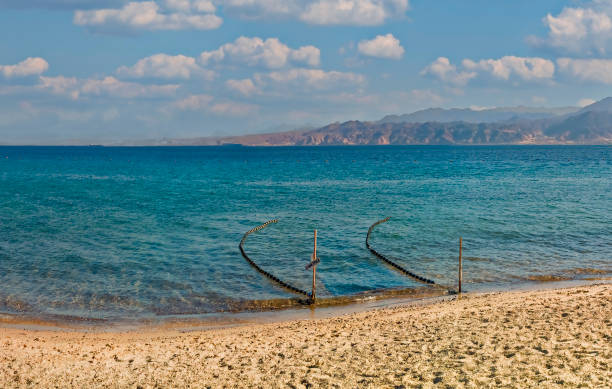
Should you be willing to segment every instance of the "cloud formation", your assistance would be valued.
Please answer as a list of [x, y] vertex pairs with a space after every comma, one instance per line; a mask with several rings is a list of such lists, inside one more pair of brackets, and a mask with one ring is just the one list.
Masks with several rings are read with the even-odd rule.
[[174, 103], [174, 106], [181, 110], [199, 110], [203, 108], [208, 106], [214, 100], [214, 96], [203, 94], [198, 95], [191, 95]]
[[0, 65], [0, 74], [3, 74], [7, 78], [27, 77], [28, 76], [39, 75], [43, 73], [48, 70], [49, 66], [48, 62], [42, 58], [38, 57], [29, 57], [23, 61], [18, 63], [14, 65]]
[[586, 82], [599, 83], [603, 83], [608, 85], [612, 85], [612, 59], [581, 59], [561, 58], [557, 60], [559, 72], [565, 75], [578, 80]]
[[244, 64], [250, 66], [261, 66], [267, 68], [280, 68], [284, 67], [290, 63], [294, 63], [317, 67], [320, 63], [320, 50], [313, 46], [304, 46], [297, 49], [292, 49], [275, 38], [262, 39], [257, 37], [248, 38], [243, 36], [236, 39], [234, 42], [225, 44], [213, 51], [205, 51], [200, 56], [201, 63], [205, 65], [222, 62]]
[[117, 6], [127, 2], [126, 0], [26, 0], [0, 0], [0, 7], [11, 8], [41, 8], [53, 10], [65, 10], [84, 9]]
[[79, 10], [75, 12], [73, 21], [77, 25], [84, 26], [99, 32], [114, 32], [124, 30], [181, 30], [188, 29], [207, 30], [219, 28], [223, 20], [215, 14], [215, 6], [208, 0], [166, 0], [161, 7], [156, 1], [129, 2], [121, 8], [111, 8], [88, 10]]
[[383, 24], [387, 19], [404, 14], [408, 8], [408, 0], [403, 0], [318, 0], [308, 5], [304, 12], [300, 15], [300, 19], [308, 23], [323, 25], [354, 25], [371, 26]]
[[245, 116], [251, 114], [258, 109], [256, 105], [249, 104], [231, 101], [216, 101], [215, 97], [205, 94], [201, 94], [199, 95], [191, 95], [172, 104], [173, 107], [183, 111], [200, 111], [210, 113], [221, 116]]
[[226, 81], [226, 85], [229, 89], [240, 93], [245, 96], [249, 96], [257, 92], [257, 88], [251, 79], [247, 79], [237, 80], [231, 79]]
[[195, 58], [182, 55], [173, 56], [165, 54], [158, 54], [141, 59], [131, 67], [123, 66], [117, 69], [117, 74], [120, 76], [135, 78], [153, 78], [176, 79], [189, 79], [193, 76], [198, 76], [209, 80], [213, 78], [215, 74], [214, 72], [203, 68], [198, 65]]
[[381, 25], [390, 19], [403, 17], [409, 8], [409, 0], [317, 0], [313, 1], [305, 0], [221, 0], [216, 1], [229, 12], [248, 19], [267, 19], [271, 17], [297, 19], [309, 24], [320, 25], [345, 25], [366, 26]]
[[421, 75], [428, 76], [438, 79], [444, 82], [452, 84], [456, 86], [465, 86], [471, 78], [477, 77], [475, 72], [459, 71], [455, 65], [451, 64], [449, 59], [445, 57], [440, 57], [421, 71]]
[[255, 84], [259, 86], [281, 86], [285, 88], [292, 87], [297, 88], [321, 90], [326, 89], [331, 89], [343, 86], [346, 87], [360, 85], [365, 83], [365, 77], [359, 74], [349, 72], [331, 71], [327, 71], [316, 69], [295, 68], [284, 71], [276, 71], [263, 74], [258, 72], [254, 77]]
[[445, 57], [440, 57], [421, 72], [422, 75], [427, 75], [457, 86], [464, 86], [471, 80], [477, 77], [487, 76], [499, 80], [508, 81], [513, 79], [524, 81], [545, 81], [550, 80], [554, 77], [555, 71], [555, 65], [551, 60], [534, 57], [527, 57], [505, 56], [498, 59], [485, 59], [477, 61], [469, 59], [464, 59], [461, 65], [461, 69], [451, 63], [449, 59]]
[[101, 79], [79, 79], [72, 77], [56, 76], [58, 77], [40, 77], [40, 82], [36, 89], [45, 90], [57, 95], [63, 95], [75, 100], [83, 96], [97, 96], [129, 99], [138, 97], [141, 98], [154, 98], [174, 95], [179, 87], [179, 85], [170, 84], [162, 85], [145, 85], [137, 83], [121, 81], [112, 76], [108, 76]]
[[463, 67], [469, 71], [482, 72], [487, 73], [495, 78], [503, 80], [509, 80], [511, 76], [515, 75], [522, 80], [530, 81], [537, 80], [546, 80], [550, 79], [554, 76], [555, 66], [553, 62], [547, 59], [532, 57], [505, 56], [499, 59], [486, 59], [476, 62], [467, 58], [463, 62]]
[[124, 98], [145, 97], [155, 97], [173, 95], [178, 88], [178, 85], [144, 85], [136, 83], [126, 82], [121, 81], [111, 76], [100, 79], [89, 79], [84, 82], [80, 90], [82, 94], [100, 96], [108, 96]]
[[528, 42], [535, 46], [550, 48], [565, 53], [579, 55], [605, 55], [612, 43], [612, 0], [596, 0], [589, 3], [584, 7], [566, 7], [556, 16], [549, 14], [543, 18], [543, 22], [549, 30], [547, 38], [529, 37]]
[[405, 50], [401, 45], [399, 40], [389, 33], [385, 35], [379, 35], [371, 40], [363, 40], [358, 43], [358, 51], [363, 55], [373, 57], [400, 60]]

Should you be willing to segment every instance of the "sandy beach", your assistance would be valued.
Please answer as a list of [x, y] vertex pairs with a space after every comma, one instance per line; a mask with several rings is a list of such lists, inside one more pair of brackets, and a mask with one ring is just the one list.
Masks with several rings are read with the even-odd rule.
[[612, 387], [612, 284], [601, 284], [564, 289], [465, 295], [460, 298], [424, 305], [387, 308], [323, 319], [251, 325], [221, 329], [187, 332], [176, 329], [158, 328], [124, 332], [95, 332], [43, 331], [0, 328], [0, 387], [361, 387]]

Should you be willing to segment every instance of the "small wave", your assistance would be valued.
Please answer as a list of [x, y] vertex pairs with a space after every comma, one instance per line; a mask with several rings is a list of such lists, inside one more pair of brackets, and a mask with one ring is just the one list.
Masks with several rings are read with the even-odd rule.
[[575, 268], [566, 270], [553, 274], [544, 274], [527, 276], [526, 279], [533, 281], [545, 282], [564, 281], [577, 279], [596, 280], [600, 279], [604, 279], [607, 277], [589, 277], [591, 278], [582, 277], [580, 276], [589, 275], [608, 275], [612, 273], [612, 270], [608, 269], [584, 268]]
[[563, 276], [549, 275], [531, 275], [533, 276], [528, 276], [527, 279], [532, 281], [545, 282], [565, 281], [573, 279], [570, 277]]
[[[161, 304], [150, 307], [157, 316], [202, 314], [214, 312], [218, 313], [225, 312], [250, 312], [273, 311], [310, 305], [308, 298], [291, 298], [266, 299], [254, 300], [235, 300], [227, 297], [223, 302], [216, 301], [213, 305], [210, 301], [196, 301], [196, 299], [184, 300], [175, 299], [165, 300]], [[448, 293], [444, 289], [426, 286], [413, 288], [390, 288], [365, 291], [349, 295], [317, 298], [316, 307], [324, 307], [345, 305], [362, 301], [405, 297], [410, 298], [439, 296]]]
[[597, 274], [599, 275], [612, 273], [612, 269], [608, 269], [608, 270], [604, 269], [586, 268], [577, 268], [566, 271], [566, 273], [571, 274], [577, 275], [592, 274]]

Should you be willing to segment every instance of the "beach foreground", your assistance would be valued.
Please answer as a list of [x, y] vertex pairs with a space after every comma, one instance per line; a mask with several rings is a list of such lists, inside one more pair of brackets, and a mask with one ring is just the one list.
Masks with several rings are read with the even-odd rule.
[[556, 290], [512, 292], [464, 296], [458, 300], [437, 302], [433, 304], [389, 308], [324, 319], [265, 324], [204, 331], [182, 332], [175, 329], [147, 329], [142, 331], [93, 333], [27, 330], [0, 328], [0, 387], [40, 386], [45, 387], [298, 387], [478, 387], [482, 386], [509, 387], [612, 387], [612, 284], [601, 284]]

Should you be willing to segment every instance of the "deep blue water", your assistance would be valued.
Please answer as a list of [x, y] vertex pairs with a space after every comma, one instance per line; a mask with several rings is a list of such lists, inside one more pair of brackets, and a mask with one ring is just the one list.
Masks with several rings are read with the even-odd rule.
[[293, 297], [253, 270], [241, 256], [237, 245], [244, 231], [275, 217], [280, 222], [250, 236], [244, 248], [264, 268], [302, 288], [309, 289], [310, 273], [304, 269], [312, 250], [313, 229], [318, 228], [318, 253], [322, 261], [318, 268], [318, 296], [339, 296], [378, 288], [415, 286], [419, 285], [387, 267], [367, 251], [363, 243], [369, 225], [389, 215], [392, 219], [374, 230], [371, 244], [413, 271], [442, 284], [455, 284], [459, 237], [464, 237], [464, 280], [467, 290], [515, 284], [535, 275], [592, 276], [593, 269], [612, 271], [612, 147], [417, 147], [296, 147], [284, 148], [218, 147], [157, 148], [45, 147], [0, 147], [0, 312], [18, 312], [39, 315], [70, 315], [98, 318], [149, 317], [159, 315], [224, 311], [236, 300]]

